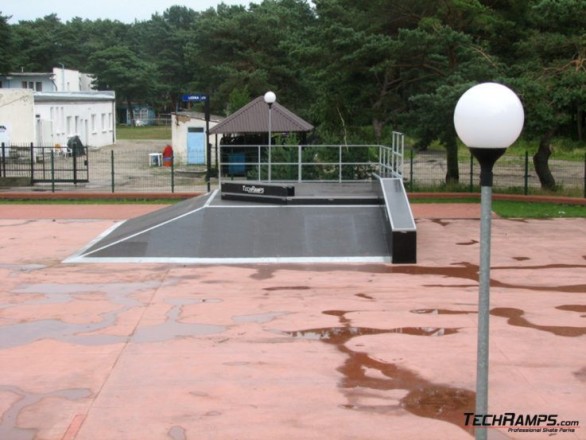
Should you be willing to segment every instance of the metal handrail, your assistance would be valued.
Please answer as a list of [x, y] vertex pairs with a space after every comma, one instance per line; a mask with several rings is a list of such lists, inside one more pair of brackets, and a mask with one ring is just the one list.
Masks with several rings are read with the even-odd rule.
[[[239, 177], [260, 181], [274, 182], [333, 181], [342, 182], [369, 179], [373, 172], [385, 177], [403, 177], [404, 136], [402, 133], [394, 132], [392, 145], [270, 145], [221, 145], [219, 152], [219, 179]], [[321, 169], [321, 178], [306, 178], [304, 172], [310, 168]], [[288, 176], [275, 177], [275, 167], [289, 167]], [[274, 151], [279, 151], [283, 154], [289, 154], [289, 160], [271, 160], [277, 156]], [[349, 169], [351, 173], [351, 178], [347, 178]], [[337, 154], [331, 153], [332, 149], [337, 150]], [[272, 155], [267, 154], [270, 147]], [[359, 159], [353, 159], [358, 153]]]

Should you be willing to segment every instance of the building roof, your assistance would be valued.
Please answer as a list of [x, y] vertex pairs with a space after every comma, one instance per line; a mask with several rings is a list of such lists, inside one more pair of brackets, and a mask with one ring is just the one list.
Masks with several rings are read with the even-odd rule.
[[11, 72], [5, 75], [1, 76], [7, 78], [10, 77], [24, 77], [29, 78], [27, 77], [51, 78], [55, 75], [51, 71], [50, 73], [38, 72]]
[[[187, 117], [191, 119], [205, 120], [205, 113], [201, 112], [183, 111], [177, 111], [179, 112], [175, 112], [175, 115], [179, 117], [183, 116]], [[223, 116], [220, 116], [211, 114], [210, 117], [210, 122], [215, 123], [217, 123], [225, 119]]]
[[69, 101], [115, 101], [115, 92], [111, 91], [86, 91], [84, 92], [34, 92], [34, 98], [35, 102]]
[[[268, 107], [262, 95], [255, 99], [225, 119], [214, 127], [210, 129], [210, 133], [214, 134], [225, 133], [263, 133], [268, 131]], [[277, 102], [272, 105], [271, 122], [271, 132], [276, 133], [299, 132], [308, 132], [313, 130], [313, 126]]]

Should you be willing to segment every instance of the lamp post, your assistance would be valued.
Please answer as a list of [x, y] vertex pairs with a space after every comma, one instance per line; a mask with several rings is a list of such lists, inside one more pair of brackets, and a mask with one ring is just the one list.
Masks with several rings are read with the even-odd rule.
[[[271, 141], [272, 123], [271, 119], [272, 111], [272, 106], [276, 101], [276, 97], [275, 92], [269, 91], [264, 94], [264, 101], [267, 103], [269, 111], [268, 114], [268, 181], [271, 182]], [[259, 178], [260, 176], [260, 169], [259, 171]]]
[[[487, 414], [488, 404], [489, 323], [490, 303], [490, 256], [493, 167], [496, 162], [516, 140], [522, 131], [524, 120], [524, 112], [521, 102], [515, 93], [503, 85], [495, 83], [484, 83], [472, 87], [461, 96], [454, 111], [454, 124], [458, 136], [463, 143], [468, 146], [472, 154], [480, 163], [481, 206], [479, 284], [477, 360], [476, 397], [476, 414]], [[487, 435], [486, 428], [476, 427], [476, 440], [485, 440]]]

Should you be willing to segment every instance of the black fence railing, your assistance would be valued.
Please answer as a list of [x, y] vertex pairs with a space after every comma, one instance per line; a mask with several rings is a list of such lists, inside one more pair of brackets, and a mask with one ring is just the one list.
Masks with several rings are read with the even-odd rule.
[[58, 145], [52, 147], [29, 145], [10, 145], [0, 144], [0, 177], [20, 177], [29, 179], [31, 185], [38, 183], [84, 183], [89, 181], [89, 161], [87, 147], [77, 145], [73, 148], [65, 147]]
[[[158, 151], [166, 144], [162, 142], [130, 146], [113, 146], [101, 148], [86, 148], [77, 153], [53, 147], [25, 146], [4, 146], [0, 151], [0, 177], [19, 177], [35, 189], [58, 191], [114, 192], [137, 193], [191, 193], [204, 192], [208, 189], [206, 165], [188, 165], [177, 155], [174, 160], [163, 161]], [[479, 166], [469, 155], [461, 157], [459, 163], [459, 185], [445, 185], [447, 168], [445, 154], [440, 151], [419, 152], [405, 150], [403, 173], [406, 189], [410, 192], [433, 191], [444, 191], [479, 192]], [[496, 164], [494, 170], [494, 190], [501, 193], [534, 194], [540, 192], [540, 183], [529, 156], [504, 155]], [[586, 198], [586, 155], [583, 161], [558, 160], [550, 157], [549, 165], [559, 190], [558, 194]], [[211, 186], [217, 186], [217, 170], [212, 170]]]
[[[440, 151], [424, 152], [417, 152], [411, 150], [405, 153], [405, 177], [407, 190], [411, 192], [418, 191], [431, 191], [443, 189], [447, 187], [454, 191], [455, 185], [446, 185], [447, 164], [445, 154]], [[505, 155], [497, 161], [494, 167], [494, 189], [499, 192], [524, 194], [526, 195], [541, 191], [541, 183], [533, 166], [531, 156], [527, 152], [522, 156]], [[556, 183], [556, 190], [562, 194], [586, 198], [586, 153], [582, 161], [559, 160], [554, 158], [549, 160], [549, 167]], [[471, 154], [459, 159], [459, 184], [455, 186], [461, 191], [474, 192], [479, 191], [480, 167]]]

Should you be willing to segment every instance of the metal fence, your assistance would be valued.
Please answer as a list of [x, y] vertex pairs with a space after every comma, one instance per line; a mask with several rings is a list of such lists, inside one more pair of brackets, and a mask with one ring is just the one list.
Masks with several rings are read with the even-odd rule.
[[398, 177], [402, 176], [401, 162], [395, 158], [390, 147], [381, 146], [349, 145], [307, 145], [285, 146], [249, 145], [241, 145], [235, 146], [227, 145], [220, 147], [220, 181], [227, 180], [241, 179], [272, 182], [343, 182], [370, 179], [373, 173], [381, 175]]
[[[431, 151], [417, 152], [410, 149], [406, 154], [405, 179], [408, 191], [432, 191], [446, 188], [447, 161], [444, 152], [438, 151]], [[533, 166], [531, 156], [526, 152], [523, 156], [505, 155], [497, 161], [493, 169], [494, 179], [494, 189], [500, 192], [526, 194], [538, 192], [541, 188], [541, 184]], [[586, 154], [583, 161], [574, 161], [553, 159], [549, 159], [549, 166], [559, 190], [578, 197], [582, 196], [586, 198]], [[480, 167], [474, 158], [469, 153], [460, 157], [459, 164], [459, 184], [457, 188], [450, 188], [462, 191], [475, 192], [479, 191]]]
[[87, 148], [77, 144], [72, 148], [59, 145], [49, 147], [30, 145], [10, 145], [0, 144], [0, 177], [18, 177], [28, 180], [31, 185], [44, 182], [63, 183], [79, 183], [88, 182], [89, 178], [88, 173], [89, 166]]
[[[0, 177], [19, 177], [25, 180], [24, 187], [4, 187], [5, 191], [15, 190], [135, 193], [184, 193], [205, 192], [208, 188], [205, 166], [194, 166], [176, 161], [163, 163], [160, 153], [168, 141], [121, 141], [116, 146], [84, 149], [84, 155], [59, 152], [53, 147], [34, 147], [35, 153], [31, 162], [31, 146], [5, 148], [0, 158]], [[393, 153], [392, 147], [380, 146], [334, 146], [273, 146], [272, 180], [297, 181], [301, 180], [338, 181], [369, 179], [372, 172], [389, 175], [401, 170], [408, 192], [446, 190], [445, 178], [447, 169], [445, 153], [438, 151], [417, 152], [406, 149], [404, 156]], [[494, 191], [532, 194], [540, 189], [540, 184], [529, 156], [521, 157], [506, 154], [496, 164], [494, 170]], [[219, 177], [223, 179], [268, 179], [268, 164], [266, 158], [266, 146], [254, 146], [260, 159], [242, 160], [242, 152], [223, 147], [219, 164]], [[586, 156], [583, 161], [564, 161], [550, 158], [549, 165], [558, 186], [567, 194], [586, 198]], [[478, 192], [480, 166], [469, 156], [464, 155], [459, 162], [460, 184], [448, 190]], [[221, 179], [212, 177], [210, 187], [216, 187]]]
[[404, 155], [404, 134], [394, 131], [391, 146], [379, 145], [231, 145], [220, 145], [219, 160], [219, 181], [233, 178], [272, 182], [342, 182], [371, 179], [373, 173], [386, 177], [403, 177]]

